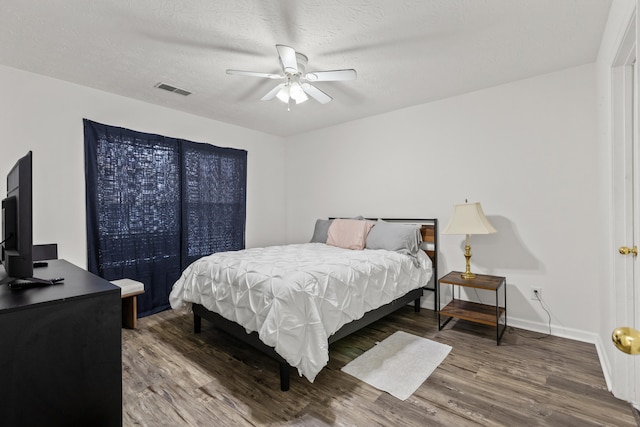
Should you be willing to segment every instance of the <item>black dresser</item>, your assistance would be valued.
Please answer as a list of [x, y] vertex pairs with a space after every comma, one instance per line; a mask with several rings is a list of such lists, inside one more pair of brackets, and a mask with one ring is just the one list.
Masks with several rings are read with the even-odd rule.
[[[121, 309], [120, 289], [107, 281], [64, 260], [50, 260], [47, 267], [34, 269], [34, 276], [45, 279], [64, 277], [63, 284], [32, 289], [12, 290], [6, 285], [0, 285], [0, 424], [8, 426], [122, 426]], [[6, 276], [4, 269], [0, 269], [0, 280]]]

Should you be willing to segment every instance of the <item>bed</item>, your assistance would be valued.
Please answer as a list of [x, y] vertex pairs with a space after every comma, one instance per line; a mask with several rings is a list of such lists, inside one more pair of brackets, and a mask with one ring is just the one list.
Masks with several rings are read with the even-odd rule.
[[[330, 344], [413, 302], [417, 313], [420, 309], [420, 300], [425, 289], [436, 293], [438, 219], [380, 219], [375, 221], [362, 218], [318, 220], [311, 243], [256, 248], [233, 252], [224, 252], [201, 258], [188, 267], [173, 287], [170, 297], [172, 308], [193, 310], [195, 334], [201, 331], [202, 317], [217, 327], [275, 359], [280, 365], [280, 390], [289, 390], [291, 367], [311, 382], [328, 361], [328, 348]], [[406, 234], [410, 228], [417, 236], [409, 235], [409, 241], [417, 240], [416, 246], [407, 251], [405, 241], [398, 243], [397, 235], [388, 232], [400, 230]], [[346, 243], [341, 240], [358, 226], [358, 237], [349, 236]], [[362, 247], [349, 247], [354, 238]], [[321, 222], [326, 225], [326, 237]], [[434, 309], [438, 299], [435, 294]]]

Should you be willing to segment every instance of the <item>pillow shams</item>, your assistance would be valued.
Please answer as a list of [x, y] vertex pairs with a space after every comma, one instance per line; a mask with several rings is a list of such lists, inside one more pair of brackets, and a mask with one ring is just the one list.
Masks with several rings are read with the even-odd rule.
[[348, 219], [335, 219], [328, 229], [328, 237], [326, 243], [330, 245], [348, 249], [360, 250], [364, 249], [366, 239], [369, 232], [375, 223], [371, 221]]
[[419, 225], [411, 224], [399, 224], [378, 220], [367, 236], [366, 241], [366, 247], [369, 249], [384, 249], [401, 253], [412, 256], [416, 256], [419, 250], [422, 239]]
[[329, 228], [333, 220], [318, 219], [316, 222], [314, 232], [310, 243], [326, 243], [327, 241]]

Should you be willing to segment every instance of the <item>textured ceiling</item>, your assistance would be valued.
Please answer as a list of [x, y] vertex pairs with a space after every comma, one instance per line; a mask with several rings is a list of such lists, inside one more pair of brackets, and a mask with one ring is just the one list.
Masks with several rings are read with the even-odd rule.
[[[0, 0], [0, 60], [1, 64], [276, 135], [286, 136], [595, 61], [611, 0], [283, 0], [279, 1], [253, 0]], [[335, 98], [324, 106], [312, 100], [288, 109], [279, 100], [259, 101], [278, 81], [225, 74], [227, 68], [276, 73], [280, 70], [275, 44], [286, 44], [309, 56], [308, 71], [356, 68], [358, 80], [342, 82], [320, 82], [315, 85]], [[160, 81], [194, 92], [185, 97], [153, 87]]]

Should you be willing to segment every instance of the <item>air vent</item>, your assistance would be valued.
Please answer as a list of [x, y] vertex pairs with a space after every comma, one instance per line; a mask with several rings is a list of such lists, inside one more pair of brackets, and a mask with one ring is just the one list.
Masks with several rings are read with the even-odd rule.
[[182, 89], [163, 83], [159, 83], [155, 85], [155, 87], [161, 89], [181, 95], [186, 96], [190, 95], [192, 92]]

